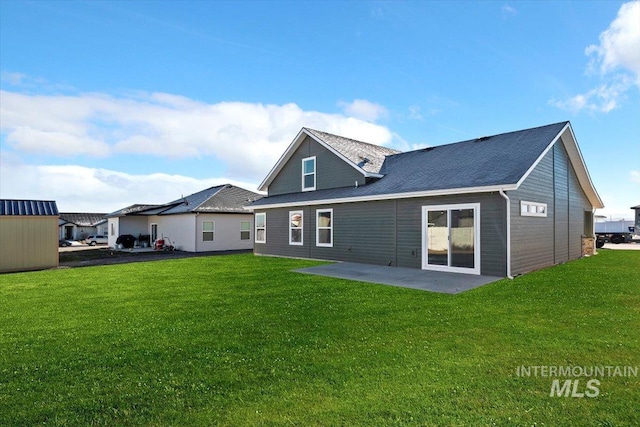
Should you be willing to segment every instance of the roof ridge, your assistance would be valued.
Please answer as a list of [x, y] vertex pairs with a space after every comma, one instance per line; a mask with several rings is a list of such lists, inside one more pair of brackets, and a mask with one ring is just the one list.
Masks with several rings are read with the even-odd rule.
[[363, 144], [370, 146], [400, 153], [400, 151], [395, 149], [376, 144], [371, 143], [351, 138], [340, 135], [314, 129], [306, 127], [303, 127], [303, 129], [314, 132], [322, 134], [329, 135], [340, 138], [358, 143]]
[[560, 122], [523, 129], [513, 131], [503, 132], [495, 134], [464, 140], [452, 142], [447, 143], [438, 145], [434, 145], [427, 147], [404, 152], [400, 152], [392, 155], [392, 156], [396, 156], [415, 153], [417, 152], [428, 151], [435, 149], [439, 147], [444, 147], [459, 144], [467, 143], [471, 143], [475, 142], [479, 140], [483, 140], [505, 135], [525, 132], [534, 130], [544, 128], [560, 125], [566, 126], [566, 124], [570, 123], [568, 120]]
[[208, 197], [204, 199], [201, 203], [194, 207], [190, 209], [190, 211], [194, 211], [207, 202], [216, 196], [221, 193], [221, 191], [227, 188], [230, 188], [227, 186], [232, 186], [232, 184], [226, 183], [227, 184], [216, 185], [218, 186], [213, 186], [194, 194], [202, 193], [202, 192], [213, 189], [214, 188], [219, 187], [217, 191], [216, 191]]

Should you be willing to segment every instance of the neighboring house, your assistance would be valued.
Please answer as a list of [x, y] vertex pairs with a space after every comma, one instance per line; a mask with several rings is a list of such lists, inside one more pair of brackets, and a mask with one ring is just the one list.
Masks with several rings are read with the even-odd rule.
[[303, 128], [261, 184], [259, 190], [268, 192], [268, 196], [253, 203], [256, 224], [254, 253], [259, 254], [336, 260], [497, 276], [511, 276], [582, 257], [584, 243], [593, 245], [593, 210], [604, 206], [592, 183], [569, 121], [545, 126], [401, 153], [334, 135]]
[[94, 235], [107, 235], [107, 220], [104, 213], [60, 213], [59, 222], [59, 238], [69, 240], [83, 240], [89, 236]]
[[0, 272], [25, 271], [58, 267], [58, 210], [55, 201], [15, 200], [0, 200]]
[[148, 236], [151, 244], [159, 239], [165, 240], [180, 250], [194, 252], [253, 249], [253, 214], [244, 207], [263, 196], [228, 184], [213, 187], [162, 205], [133, 205], [107, 215], [109, 246], [116, 247], [117, 238], [122, 235], [132, 235], [137, 238]]

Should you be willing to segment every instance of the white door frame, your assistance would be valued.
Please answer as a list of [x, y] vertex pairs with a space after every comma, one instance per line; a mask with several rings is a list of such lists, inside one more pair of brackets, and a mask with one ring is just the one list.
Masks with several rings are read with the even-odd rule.
[[[450, 204], [440, 205], [422, 206], [422, 269], [480, 275], [480, 203], [465, 203], [463, 204]], [[427, 251], [428, 245], [428, 236], [427, 232], [428, 228], [428, 211], [443, 210], [447, 210], [447, 225], [450, 232], [451, 226], [451, 210], [457, 210], [460, 209], [474, 209], [474, 268], [456, 267], [428, 264], [428, 255]], [[449, 260], [448, 264], [450, 264], [450, 245], [449, 243], [448, 254]]]
[[[150, 223], [149, 225], [150, 243], [151, 247], [155, 247], [155, 240], [156, 239], [158, 239], [158, 232], [159, 226], [158, 228], [158, 223]], [[155, 238], [154, 240], [154, 233], [153, 231], [154, 225], [156, 230], [155, 234]]]

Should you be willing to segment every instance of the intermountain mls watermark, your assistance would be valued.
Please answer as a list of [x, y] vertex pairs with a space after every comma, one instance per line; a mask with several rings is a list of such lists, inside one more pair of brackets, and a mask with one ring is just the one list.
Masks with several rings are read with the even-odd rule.
[[[600, 389], [601, 381], [596, 378], [619, 377], [638, 377], [638, 366], [610, 366], [598, 365], [596, 366], [518, 366], [516, 372], [518, 377], [530, 377], [553, 378], [549, 397], [575, 397], [580, 398], [584, 397], [595, 398], [600, 394]], [[562, 383], [560, 378], [565, 379]]]

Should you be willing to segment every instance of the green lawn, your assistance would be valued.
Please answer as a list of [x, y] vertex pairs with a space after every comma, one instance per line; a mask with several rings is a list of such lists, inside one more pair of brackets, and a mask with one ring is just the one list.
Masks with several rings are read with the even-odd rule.
[[[624, 426], [640, 424], [640, 377], [601, 377], [598, 397], [549, 397], [553, 378], [516, 376], [517, 366], [640, 366], [640, 252], [602, 250], [599, 255], [455, 295], [449, 295], [298, 274], [289, 270], [318, 264], [307, 261], [236, 255], [0, 275], [0, 425], [208, 425], [449, 425]], [[581, 377], [580, 393], [589, 378]]]

